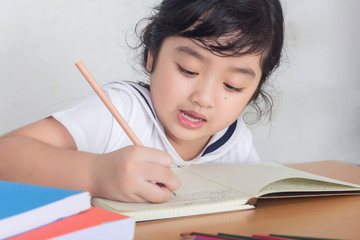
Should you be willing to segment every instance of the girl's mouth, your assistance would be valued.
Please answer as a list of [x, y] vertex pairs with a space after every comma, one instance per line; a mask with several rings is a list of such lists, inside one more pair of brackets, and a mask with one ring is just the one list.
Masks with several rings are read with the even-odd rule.
[[206, 120], [204, 116], [195, 112], [190, 111], [186, 111], [180, 110], [177, 115], [178, 119], [182, 126], [192, 129], [198, 128], [202, 126], [206, 123]]

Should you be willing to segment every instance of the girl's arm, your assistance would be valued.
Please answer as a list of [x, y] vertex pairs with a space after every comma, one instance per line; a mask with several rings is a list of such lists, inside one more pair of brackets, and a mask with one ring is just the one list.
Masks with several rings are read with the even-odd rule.
[[[137, 202], [141, 201], [160, 202], [168, 200], [172, 192], [178, 188], [180, 183], [176, 175], [170, 170], [171, 158], [167, 153], [156, 149], [134, 146], [129, 146], [107, 154], [97, 154], [77, 151], [75, 141], [63, 125], [53, 118], [49, 117], [14, 131], [0, 138], [0, 179], [5, 180], [88, 191], [94, 196], [129, 202]], [[153, 181], [164, 184], [164, 186], [151, 183]]]

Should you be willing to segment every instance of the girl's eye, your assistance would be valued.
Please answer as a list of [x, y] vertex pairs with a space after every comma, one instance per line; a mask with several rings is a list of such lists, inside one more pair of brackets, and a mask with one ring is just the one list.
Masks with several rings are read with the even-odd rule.
[[178, 69], [185, 75], [189, 77], [194, 77], [200, 74], [193, 72], [187, 70], [183, 68], [179, 65], [178, 64]]
[[230, 91], [232, 91], [241, 92], [242, 90], [242, 88], [236, 88], [226, 83], [224, 83], [224, 85], [226, 88], [227, 89]]

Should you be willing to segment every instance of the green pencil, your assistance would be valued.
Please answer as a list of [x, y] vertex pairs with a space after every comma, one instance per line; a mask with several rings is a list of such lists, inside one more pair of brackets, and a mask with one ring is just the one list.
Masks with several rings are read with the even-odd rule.
[[261, 238], [254, 237], [248, 236], [238, 235], [232, 234], [222, 233], [218, 233], [218, 236], [229, 237], [238, 239], [249, 240], [264, 240]]
[[269, 236], [277, 237], [281, 237], [286, 238], [297, 240], [340, 240], [340, 239], [324, 238], [313, 237], [299, 236], [286, 235], [276, 234], [269, 234]]

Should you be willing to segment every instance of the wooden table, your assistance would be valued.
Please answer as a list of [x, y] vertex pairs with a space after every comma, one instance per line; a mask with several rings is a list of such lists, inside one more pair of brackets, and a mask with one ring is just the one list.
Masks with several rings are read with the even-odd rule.
[[[243, 211], [239, 211], [181, 218], [148, 222], [137, 223], [135, 230], [135, 240], [164, 239], [168, 240], [177, 239], [181, 239], [180, 233], [195, 231], [215, 234], [220, 232], [243, 235], [262, 234], [268, 234], [272, 233], [305, 236], [345, 239], [360, 239], [360, 195], [354, 196], [339, 196], [286, 199], [259, 200], [256, 209]], [[324, 176], [353, 183], [360, 184], [360, 167], [353, 165], [332, 161], [315, 162], [298, 164], [289, 164], [287, 166]]]

